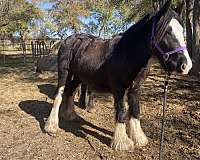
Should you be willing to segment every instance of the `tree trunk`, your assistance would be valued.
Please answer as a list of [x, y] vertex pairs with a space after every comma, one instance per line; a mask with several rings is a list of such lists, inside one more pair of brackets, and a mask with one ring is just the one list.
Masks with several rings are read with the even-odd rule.
[[25, 65], [26, 63], [26, 48], [25, 39], [25, 35], [24, 31], [20, 31], [20, 35], [21, 43], [22, 51], [24, 62]]
[[103, 16], [102, 26], [100, 28], [98, 33], [98, 37], [101, 37], [101, 34], [105, 27], [106, 22], [106, 18], [107, 17]]
[[194, 61], [193, 65], [192, 74], [195, 75], [200, 76], [200, 0], [194, 0], [193, 15], [193, 39], [192, 44], [193, 44], [192, 48], [192, 52], [193, 56], [192, 57]]
[[192, 26], [191, 22], [192, 16], [193, 1], [191, 0], [186, 0], [186, 16], [185, 14], [186, 22], [186, 35], [187, 47], [190, 54], [192, 57]]

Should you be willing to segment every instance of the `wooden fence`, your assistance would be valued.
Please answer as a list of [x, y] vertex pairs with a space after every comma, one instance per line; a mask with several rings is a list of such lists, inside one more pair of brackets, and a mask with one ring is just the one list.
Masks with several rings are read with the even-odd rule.
[[50, 39], [46, 40], [42, 39], [31, 39], [21, 42], [12, 42], [9, 40], [0, 40], [0, 56], [4, 58], [1, 59], [3, 60], [3, 64], [6, 64], [6, 59], [13, 56], [16, 57], [23, 57], [23, 63], [26, 64], [26, 61], [27, 57], [32, 57], [35, 59], [37, 59], [39, 57], [48, 56], [51, 52], [51, 47], [57, 39]]

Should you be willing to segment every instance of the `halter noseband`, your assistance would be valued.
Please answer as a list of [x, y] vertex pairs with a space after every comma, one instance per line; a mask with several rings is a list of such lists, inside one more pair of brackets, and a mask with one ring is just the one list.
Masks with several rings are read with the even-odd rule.
[[[166, 62], [171, 54], [178, 53], [176, 52], [187, 50], [187, 47], [186, 46], [182, 46], [177, 48], [174, 50], [166, 52], [163, 51], [159, 45], [159, 43], [161, 41], [164, 35], [165, 31], [165, 29], [162, 30], [164, 30], [164, 34], [163, 32], [161, 36], [160, 34], [159, 40], [160, 40], [158, 43], [156, 40], [155, 35], [156, 28], [155, 23], [155, 18], [153, 18], [153, 23], [151, 37], [151, 44], [153, 49], [155, 47], [163, 57], [163, 58], [165, 61]], [[162, 26], [161, 28], [165, 27], [166, 29], [168, 25], [168, 23], [166, 26]]]

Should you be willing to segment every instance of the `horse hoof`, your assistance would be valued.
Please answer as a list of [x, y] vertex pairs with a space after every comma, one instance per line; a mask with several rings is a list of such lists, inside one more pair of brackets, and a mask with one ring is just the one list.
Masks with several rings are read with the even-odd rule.
[[143, 147], [141, 146], [146, 146], [148, 143], [148, 139], [145, 134], [140, 134], [142, 135], [138, 135], [138, 136], [133, 138], [133, 140], [136, 146]]
[[58, 125], [54, 123], [55, 124], [50, 123], [47, 121], [46, 125], [45, 123], [44, 131], [50, 135], [52, 136], [56, 136], [55, 135], [58, 129]]
[[140, 121], [137, 119], [131, 118], [130, 121], [130, 126], [129, 135], [130, 139], [132, 139], [135, 145], [141, 147], [147, 145], [148, 141], [148, 139], [144, 132], [143, 131], [140, 125]]
[[124, 151], [133, 150], [134, 148], [134, 144], [132, 140], [130, 138], [126, 137], [125, 139], [121, 139], [113, 140], [113, 143], [112, 141], [111, 146], [114, 150], [119, 151]]
[[90, 113], [94, 113], [95, 111], [95, 107], [93, 106], [88, 106], [86, 109], [86, 111]]

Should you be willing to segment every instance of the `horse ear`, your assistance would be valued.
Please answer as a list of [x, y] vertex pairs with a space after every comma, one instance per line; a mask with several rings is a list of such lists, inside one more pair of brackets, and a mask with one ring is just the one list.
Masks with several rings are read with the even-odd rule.
[[167, 1], [160, 10], [164, 10], [162, 12], [165, 14], [168, 10], [171, 4], [171, 1], [173, 0], [167, 0]]
[[167, 1], [163, 6], [157, 13], [156, 15], [156, 19], [159, 21], [160, 18], [165, 15], [168, 10], [169, 9], [171, 4], [171, 0], [167, 0]]
[[182, 3], [181, 3], [173, 10], [180, 16], [182, 14], [183, 8], [185, 4], [183, 0]]

